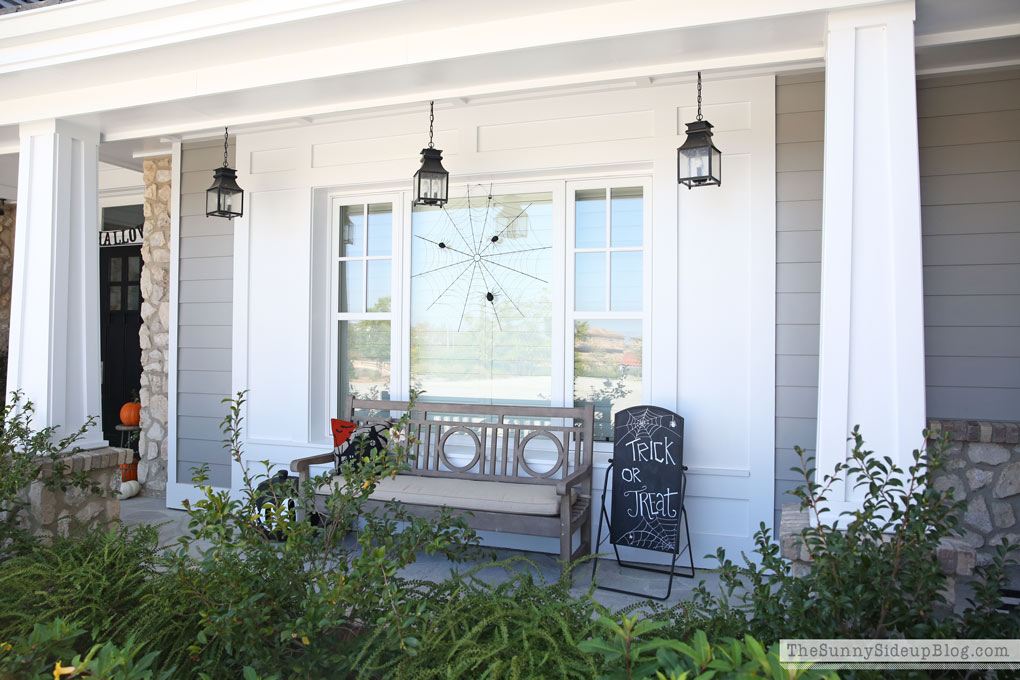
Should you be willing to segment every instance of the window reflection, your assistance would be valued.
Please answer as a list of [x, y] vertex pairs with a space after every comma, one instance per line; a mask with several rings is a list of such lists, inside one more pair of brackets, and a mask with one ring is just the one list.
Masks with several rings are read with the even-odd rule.
[[619, 411], [642, 403], [642, 320], [586, 320], [574, 322], [574, 404], [592, 403], [595, 409], [595, 441], [613, 441], [613, 418]]

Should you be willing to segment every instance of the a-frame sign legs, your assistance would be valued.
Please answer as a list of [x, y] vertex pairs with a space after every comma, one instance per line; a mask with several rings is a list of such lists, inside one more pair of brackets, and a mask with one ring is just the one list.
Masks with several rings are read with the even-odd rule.
[[[695, 572], [689, 527], [686, 510], [682, 503], [680, 510], [681, 517], [686, 535], [686, 544], [681, 551], [680, 542], [676, 541], [671, 564], [668, 570], [622, 561], [618, 547], [613, 543], [613, 547], [618, 565], [622, 568], [628, 568], [662, 574], [668, 574], [669, 578], [666, 592], [664, 596], [660, 597], [654, 595], [605, 586], [596, 584], [596, 579], [598, 559], [592, 560], [592, 584], [599, 589], [614, 592], [663, 601], [670, 598], [674, 576], [679, 576], [685, 578], [694, 578]], [[603, 523], [607, 528], [607, 539], [611, 534], [611, 521], [606, 508], [606, 495], [613, 463], [610, 458], [606, 473], [602, 493], [602, 498], [599, 522], [596, 541], [593, 552], [597, 554], [603, 541], [602, 534]], [[679, 556], [687, 552], [689, 562], [688, 566], [681, 565], [679, 572], [676, 566]], [[683, 499], [685, 487], [680, 494]]]

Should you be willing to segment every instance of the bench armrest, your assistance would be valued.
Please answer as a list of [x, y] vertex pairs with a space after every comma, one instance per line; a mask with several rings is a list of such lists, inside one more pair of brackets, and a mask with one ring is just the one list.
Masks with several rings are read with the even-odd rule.
[[334, 458], [332, 452], [305, 457], [293, 460], [290, 465], [290, 471], [298, 473], [299, 483], [304, 483], [310, 478], [309, 466], [333, 462]]
[[591, 477], [592, 471], [591, 466], [576, 470], [565, 478], [556, 484], [556, 490], [558, 495], [563, 496], [569, 494], [569, 488], [578, 484], [579, 482]]

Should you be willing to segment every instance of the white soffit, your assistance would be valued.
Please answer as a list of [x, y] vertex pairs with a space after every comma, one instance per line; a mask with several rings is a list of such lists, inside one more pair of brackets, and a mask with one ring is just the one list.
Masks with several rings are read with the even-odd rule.
[[[823, 68], [825, 19], [831, 9], [878, 4], [873, 0], [728, 0], [722, 3], [685, 3], [671, 0], [523, 0], [505, 3], [466, 0], [163, 0], [80, 0], [0, 18], [0, 88], [6, 95], [0, 111], [0, 153], [17, 151], [19, 121], [62, 116], [100, 129], [118, 165], [132, 166], [130, 159], [163, 147], [160, 138], [186, 138], [230, 124], [235, 130], [313, 123], [330, 116], [398, 111], [430, 99], [476, 103], [498, 97], [541, 97], [548, 89], [648, 86], [703, 70], [717, 78], [763, 71]], [[1001, 66], [1020, 56], [1020, 3], [1016, 0], [917, 0], [918, 69], [930, 71]]]
[[[179, 0], [79, 0], [47, 13], [53, 20], [16, 23], [0, 19], [0, 87], [5, 93], [5, 106], [0, 108], [0, 127], [38, 118], [64, 117], [99, 126], [105, 140], [180, 133], [236, 124], [316, 116], [345, 111], [387, 107], [441, 97], [476, 97], [640, 78], [776, 64], [821, 63], [825, 11], [832, 5], [864, 5], [870, 0], [778, 0], [766, 4], [753, 0], [690, 4], [667, 0], [516, 0], [512, 4], [470, 0], [295, 0], [285, 3], [250, 0], [190, 2]], [[0, 150], [16, 138], [16, 130], [0, 128]], [[71, 9], [81, 21], [71, 24]]]

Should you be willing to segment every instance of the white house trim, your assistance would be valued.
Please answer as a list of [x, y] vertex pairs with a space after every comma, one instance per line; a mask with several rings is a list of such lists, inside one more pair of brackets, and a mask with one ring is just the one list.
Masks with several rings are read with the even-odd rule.
[[20, 390], [34, 403], [36, 428], [55, 426], [64, 435], [96, 415], [96, 423], [77, 444], [85, 449], [107, 446], [102, 434], [100, 382], [98, 211], [98, 131], [59, 120], [48, 120], [22, 125], [13, 273], [7, 391]]
[[[913, 2], [831, 14], [828, 28], [823, 210], [817, 450], [817, 470], [826, 475], [847, 457], [847, 434], [858, 423], [870, 447], [906, 468], [911, 451], [921, 445], [925, 402], [920, 210], [913, 32]], [[830, 496], [835, 511], [853, 506], [855, 493], [839, 483]]]

